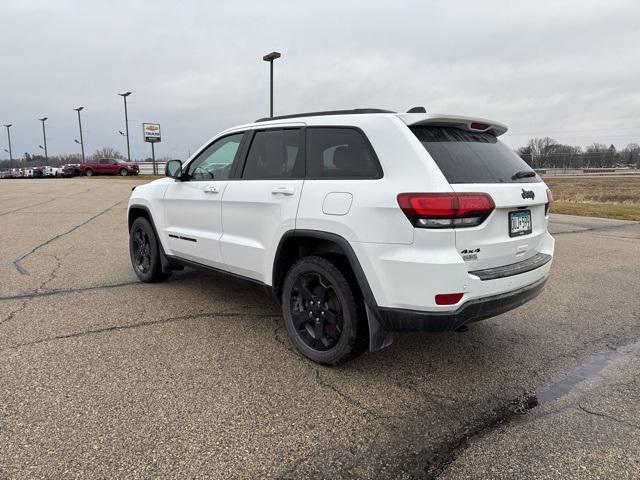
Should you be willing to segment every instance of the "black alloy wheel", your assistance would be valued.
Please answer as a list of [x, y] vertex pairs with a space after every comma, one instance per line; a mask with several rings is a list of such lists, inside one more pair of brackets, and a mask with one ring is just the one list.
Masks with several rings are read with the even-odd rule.
[[356, 341], [358, 337], [358, 311], [352, 287], [341, 270], [333, 263], [324, 257], [310, 256], [301, 258], [289, 269], [282, 287], [282, 310], [289, 337], [300, 352], [313, 361], [327, 365], [336, 365], [357, 354]]
[[153, 228], [149, 220], [143, 217], [139, 217], [134, 220], [130, 230], [129, 241], [131, 262], [136, 275], [144, 282], [156, 282], [164, 280], [170, 276], [171, 272], [163, 272], [160, 256], [160, 247]]
[[299, 275], [293, 285], [290, 308], [294, 323], [298, 334], [307, 346], [320, 351], [325, 351], [334, 347], [338, 342], [342, 333], [344, 321], [342, 311], [342, 306], [333, 286], [329, 280], [318, 272], [309, 272]]
[[142, 225], [138, 225], [132, 234], [133, 249], [134, 267], [139, 271], [144, 274], [148, 273], [151, 268], [151, 243], [148, 235], [145, 231]]

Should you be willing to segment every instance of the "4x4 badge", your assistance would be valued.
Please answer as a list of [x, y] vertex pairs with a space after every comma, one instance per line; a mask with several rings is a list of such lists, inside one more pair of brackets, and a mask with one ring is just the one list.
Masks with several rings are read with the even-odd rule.
[[526, 198], [533, 200], [535, 199], [535, 193], [533, 192], [535, 191], [522, 189], [522, 191], [521, 195], [523, 199], [528, 199]]

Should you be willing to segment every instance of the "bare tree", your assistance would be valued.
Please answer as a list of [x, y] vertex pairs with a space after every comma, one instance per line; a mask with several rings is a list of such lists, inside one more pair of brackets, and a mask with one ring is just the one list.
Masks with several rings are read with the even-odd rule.
[[621, 160], [622, 162], [628, 165], [632, 165], [635, 164], [640, 169], [640, 145], [637, 143], [630, 143], [620, 152]]
[[558, 147], [559, 144], [553, 139], [549, 137], [545, 137], [543, 138], [533, 138], [528, 142], [527, 146], [530, 150], [531, 156], [532, 157], [531, 164], [532, 168], [541, 168], [554, 167], [551, 164], [552, 155]]
[[103, 148], [96, 150], [94, 154], [92, 155], [93, 159], [105, 158], [109, 158], [124, 159], [123, 155], [112, 147], [103, 147]]
[[605, 144], [594, 143], [585, 148], [585, 159], [587, 167], [601, 167], [605, 166], [606, 160], [609, 153], [609, 148]]

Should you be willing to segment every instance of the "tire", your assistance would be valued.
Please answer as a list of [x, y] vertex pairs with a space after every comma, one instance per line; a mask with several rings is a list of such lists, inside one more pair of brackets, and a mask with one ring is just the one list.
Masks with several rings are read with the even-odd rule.
[[292, 342], [303, 355], [315, 362], [326, 365], [337, 365], [361, 352], [356, 348], [358, 336], [358, 311], [352, 288], [342, 272], [329, 260], [315, 256], [309, 256], [301, 259], [290, 268], [283, 283], [282, 310], [288, 334]]
[[150, 283], [162, 281], [168, 278], [172, 273], [162, 273], [159, 245], [152, 226], [146, 218], [142, 217], [138, 217], [133, 223], [130, 230], [129, 241], [130, 256], [133, 269], [140, 280], [144, 282]]
[[123, 169], [120, 169], [119, 174], [121, 176], [127, 176], [128, 174], [127, 170], [125, 168], [121, 168]]
[[93, 170], [89, 168], [88, 168], [86, 169], [85, 170], [85, 176], [93, 176], [94, 174]]

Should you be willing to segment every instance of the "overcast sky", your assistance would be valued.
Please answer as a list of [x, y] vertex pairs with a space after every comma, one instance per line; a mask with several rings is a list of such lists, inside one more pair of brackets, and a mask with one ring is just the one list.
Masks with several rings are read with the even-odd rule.
[[[261, 57], [274, 49], [283, 53], [275, 65], [275, 114], [369, 106], [401, 111], [422, 104], [431, 112], [475, 115], [502, 121], [511, 129], [502, 139], [515, 148], [533, 136], [550, 136], [561, 142], [584, 146], [595, 141], [620, 146], [640, 141], [640, 4], [639, 0], [576, 1], [384, 1], [362, 0], [281, 1], [129, 0], [2, 0], [0, 8], [0, 34], [3, 44], [0, 83], [0, 121], [11, 124], [14, 156], [37, 152], [43, 135], [37, 117], [46, 116], [49, 154], [77, 153], [78, 125], [73, 107], [82, 106], [84, 138], [87, 154], [107, 145], [126, 153], [126, 140], [117, 133], [125, 128], [122, 100], [116, 93], [131, 90], [128, 115], [133, 158], [149, 156], [150, 146], [142, 142], [141, 122], [160, 122], [164, 136], [156, 155], [182, 158], [222, 129], [268, 115], [268, 66]], [[7, 147], [6, 129], [0, 133], [0, 151]]]

